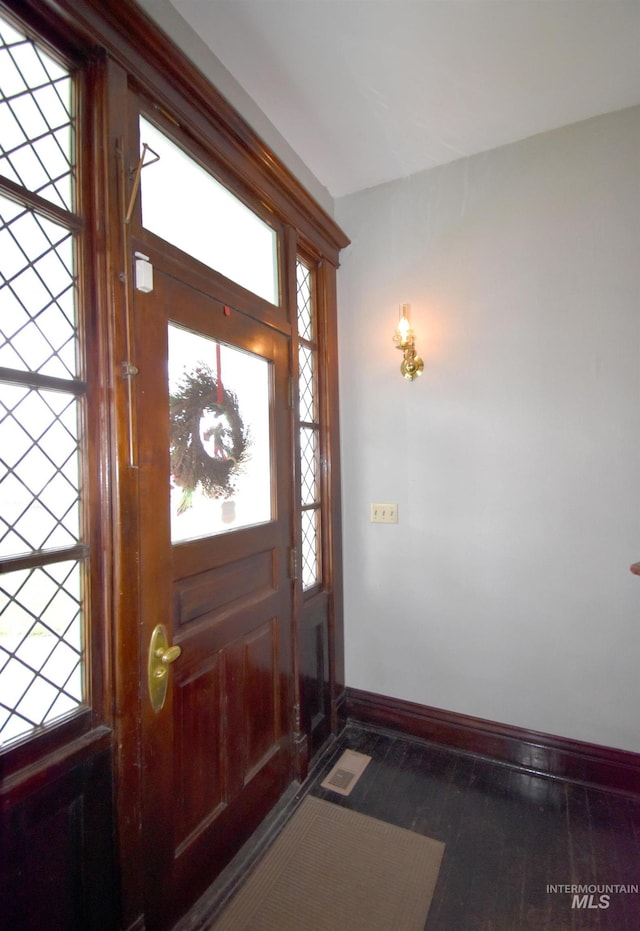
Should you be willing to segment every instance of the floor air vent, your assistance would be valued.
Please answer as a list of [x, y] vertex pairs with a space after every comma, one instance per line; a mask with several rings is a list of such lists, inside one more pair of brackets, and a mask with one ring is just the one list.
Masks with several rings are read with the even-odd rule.
[[323, 788], [333, 791], [344, 796], [349, 795], [371, 759], [370, 756], [350, 750], [346, 750], [321, 784]]

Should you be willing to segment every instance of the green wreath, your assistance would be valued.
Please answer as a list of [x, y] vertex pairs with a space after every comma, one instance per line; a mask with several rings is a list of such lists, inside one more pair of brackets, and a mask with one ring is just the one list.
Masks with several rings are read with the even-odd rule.
[[171, 471], [174, 484], [184, 489], [177, 513], [182, 513], [191, 507], [193, 493], [199, 487], [206, 496], [214, 498], [229, 498], [235, 490], [235, 479], [249, 458], [249, 433], [240, 415], [236, 395], [224, 387], [208, 365], [201, 363], [190, 373], [185, 373], [175, 394], [170, 396], [170, 437]]

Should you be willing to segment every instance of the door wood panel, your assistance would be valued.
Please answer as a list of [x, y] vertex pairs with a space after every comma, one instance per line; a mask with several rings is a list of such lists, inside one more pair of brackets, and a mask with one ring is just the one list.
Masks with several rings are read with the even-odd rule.
[[238, 599], [258, 599], [274, 592], [276, 583], [274, 562], [275, 554], [269, 550], [250, 554], [231, 563], [179, 580], [175, 586], [175, 622], [180, 627], [212, 612], [221, 612]]

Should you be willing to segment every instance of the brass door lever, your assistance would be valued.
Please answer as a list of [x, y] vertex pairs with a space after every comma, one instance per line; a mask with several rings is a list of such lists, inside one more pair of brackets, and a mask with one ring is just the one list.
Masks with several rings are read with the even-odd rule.
[[150, 642], [148, 658], [148, 681], [149, 695], [154, 712], [158, 713], [162, 708], [165, 702], [168, 685], [168, 667], [179, 658], [183, 649], [177, 645], [169, 646], [165, 625], [159, 624], [154, 629]]

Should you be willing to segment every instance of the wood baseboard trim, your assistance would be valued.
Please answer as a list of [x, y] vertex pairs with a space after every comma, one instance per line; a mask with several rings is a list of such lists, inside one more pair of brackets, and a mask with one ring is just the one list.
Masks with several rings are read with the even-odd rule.
[[351, 722], [398, 731], [409, 736], [474, 753], [510, 764], [531, 773], [585, 783], [611, 791], [640, 795], [640, 754], [559, 737], [414, 703], [357, 689], [347, 690], [347, 715]]

